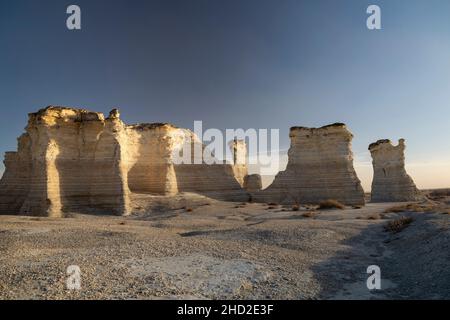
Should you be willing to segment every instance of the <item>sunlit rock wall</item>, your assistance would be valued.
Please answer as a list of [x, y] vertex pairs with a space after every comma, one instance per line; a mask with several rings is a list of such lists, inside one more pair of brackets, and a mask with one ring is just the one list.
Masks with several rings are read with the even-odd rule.
[[292, 127], [290, 133], [291, 144], [288, 154], [288, 163], [285, 171], [278, 173], [273, 182], [268, 188], [253, 195], [253, 199], [257, 201], [283, 203], [304, 203], [313, 204], [329, 199], [334, 199], [349, 205], [364, 204], [364, 192], [353, 166], [353, 155], [351, 149], [351, 141], [353, 137], [344, 124], [338, 123], [318, 128]]
[[178, 164], [173, 156], [187, 142], [205, 148], [190, 130], [177, 128], [169, 124], [152, 124], [126, 125], [120, 119], [120, 115], [117, 109], [112, 110], [106, 120], [103, 114], [82, 109], [51, 106], [30, 114], [26, 131], [18, 140], [18, 151], [5, 153], [5, 172], [0, 182], [0, 214], [21, 214], [60, 217], [64, 212], [77, 211], [87, 211], [100, 209], [106, 212], [123, 215], [130, 214], [130, 192], [170, 195], [186, 191], [203, 193], [223, 199], [241, 201], [247, 196], [241, 185], [246, 172], [246, 165], [224, 164], [207, 165], [201, 161], [197, 164]]
[[394, 146], [390, 140], [380, 140], [374, 143], [369, 146], [373, 161], [373, 167], [374, 173], [372, 185], [371, 198], [371, 202], [399, 202], [421, 200], [423, 196], [416, 186], [413, 180], [407, 173], [405, 169], [405, 158], [404, 153], [405, 147], [405, 143], [404, 139], [400, 139], [398, 145]]

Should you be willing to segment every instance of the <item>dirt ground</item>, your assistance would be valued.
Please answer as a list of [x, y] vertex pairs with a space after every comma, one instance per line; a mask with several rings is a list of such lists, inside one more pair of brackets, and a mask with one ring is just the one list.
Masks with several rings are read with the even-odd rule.
[[[292, 207], [264, 204], [223, 202], [192, 194], [184, 194], [170, 199], [145, 195], [133, 195], [134, 214], [128, 217], [72, 213], [61, 219], [13, 216], [0, 216], [0, 299], [279, 299], [450, 299], [450, 217], [447, 199], [440, 199], [439, 205], [429, 212], [398, 212], [384, 213], [387, 209], [400, 204], [368, 204], [362, 208], [316, 210], [312, 207], [302, 207], [296, 212]], [[66, 285], [67, 269], [71, 265], [78, 265], [81, 271], [81, 290], [69, 290]], [[369, 290], [366, 285], [367, 269], [371, 265], [378, 265], [381, 271], [381, 290]], [[399, 232], [386, 231], [385, 226], [401, 216], [412, 217], [412, 222]]]

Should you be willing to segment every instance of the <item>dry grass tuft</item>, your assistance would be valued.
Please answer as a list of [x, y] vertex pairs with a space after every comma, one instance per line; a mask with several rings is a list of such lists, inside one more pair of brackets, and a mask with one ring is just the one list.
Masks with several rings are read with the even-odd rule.
[[385, 230], [393, 233], [397, 233], [401, 231], [406, 228], [409, 224], [413, 222], [415, 220], [411, 217], [407, 217], [403, 216], [402, 217], [389, 221], [385, 226]]
[[343, 204], [338, 201], [333, 199], [328, 199], [330, 200], [323, 201], [320, 203], [319, 204], [319, 209], [325, 210], [328, 209], [344, 209], [345, 207]]
[[435, 212], [438, 208], [436, 205], [428, 203], [412, 203], [414, 204], [409, 204], [396, 206], [389, 208], [384, 211], [386, 213], [396, 213], [407, 212], [428, 213]]
[[316, 212], [308, 211], [310, 212], [306, 212], [302, 214], [303, 217], [308, 218], [314, 218], [316, 216]]
[[382, 218], [382, 216], [378, 213], [373, 213], [375, 214], [371, 214], [366, 218], [369, 220], [378, 220]]

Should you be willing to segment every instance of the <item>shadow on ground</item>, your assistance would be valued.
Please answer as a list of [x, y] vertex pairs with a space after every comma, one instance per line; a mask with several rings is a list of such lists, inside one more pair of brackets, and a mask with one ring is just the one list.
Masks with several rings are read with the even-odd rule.
[[[407, 228], [395, 234], [384, 230], [384, 224], [373, 224], [363, 230], [360, 234], [342, 242], [346, 249], [338, 251], [334, 256], [313, 266], [312, 270], [321, 287], [321, 291], [318, 298], [323, 299], [450, 299], [450, 269], [448, 265], [450, 261], [450, 233], [448, 216], [441, 214], [406, 213], [401, 215], [411, 216], [415, 219]], [[381, 270], [381, 290], [368, 290], [366, 283], [369, 276], [366, 272], [369, 265], [378, 265]]]

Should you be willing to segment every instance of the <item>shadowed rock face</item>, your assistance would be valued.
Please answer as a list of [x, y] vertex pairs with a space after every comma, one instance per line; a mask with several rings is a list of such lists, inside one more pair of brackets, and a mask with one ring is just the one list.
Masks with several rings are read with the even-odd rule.
[[18, 140], [18, 151], [5, 153], [5, 172], [0, 184], [0, 214], [22, 214], [58, 217], [65, 211], [94, 208], [102, 209], [109, 213], [126, 214], [130, 212], [129, 191], [146, 193], [173, 194], [186, 191], [209, 193], [222, 199], [242, 201], [247, 199], [247, 195], [241, 186], [244, 177], [247, 173], [245, 164], [225, 164], [207, 165], [202, 163], [191, 165], [174, 164], [174, 152], [188, 141], [203, 150], [204, 146], [192, 132], [186, 129], [177, 128], [169, 124], [152, 124], [126, 125], [120, 119], [120, 112], [115, 108], [105, 120], [103, 114], [82, 109], [51, 106], [30, 114], [26, 131]]
[[262, 180], [260, 175], [258, 174], [253, 174], [245, 176], [244, 181], [244, 187], [246, 191], [251, 192], [256, 192], [261, 190], [262, 188]]
[[372, 202], [392, 202], [413, 201], [422, 199], [423, 197], [419, 190], [415, 186], [414, 182], [405, 170], [405, 159], [404, 155], [405, 145], [404, 139], [400, 139], [398, 145], [394, 146], [391, 141], [386, 139], [372, 143], [369, 147], [373, 160], [374, 175], [372, 184], [371, 199]]
[[353, 158], [351, 146], [352, 135], [343, 123], [338, 123], [318, 128], [293, 127], [290, 132], [291, 144], [288, 154], [288, 163], [285, 171], [280, 172], [275, 178], [274, 182], [266, 189], [254, 195], [253, 199], [257, 201], [283, 203], [317, 203], [329, 199], [334, 199], [349, 205], [364, 204], [364, 192], [353, 166]]

